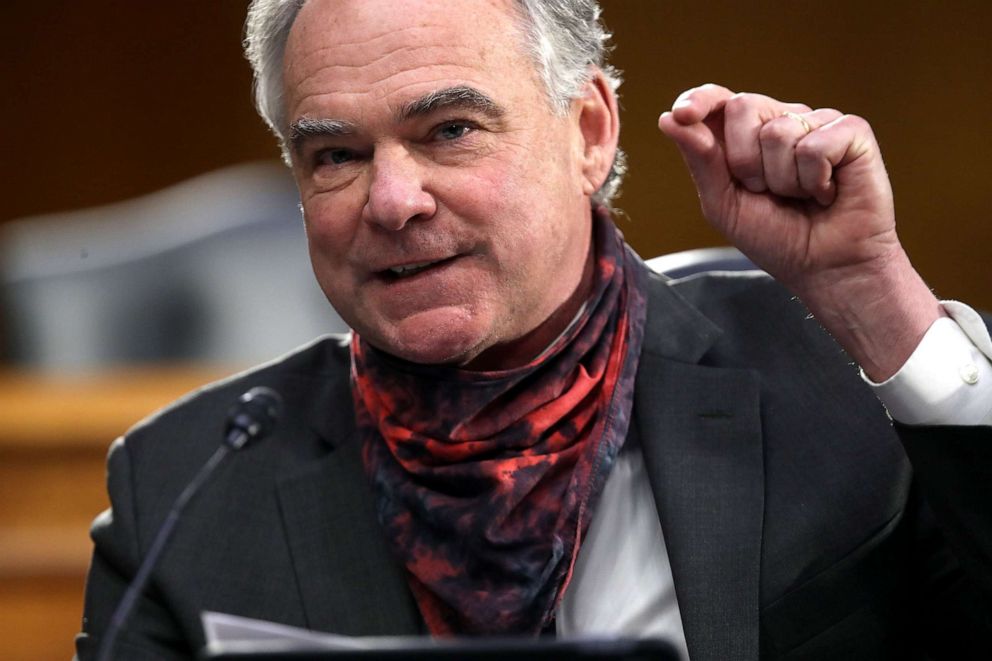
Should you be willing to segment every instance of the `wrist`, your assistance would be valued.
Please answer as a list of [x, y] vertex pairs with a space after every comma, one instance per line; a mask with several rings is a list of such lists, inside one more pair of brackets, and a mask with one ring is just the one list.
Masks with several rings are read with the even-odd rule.
[[939, 302], [913, 267], [904, 251], [900, 249], [892, 258], [869, 265], [860, 265], [845, 272], [835, 271], [819, 279], [819, 283], [797, 289], [797, 294], [816, 318], [874, 381], [883, 381], [896, 373], [914, 351], [933, 322], [945, 314]]

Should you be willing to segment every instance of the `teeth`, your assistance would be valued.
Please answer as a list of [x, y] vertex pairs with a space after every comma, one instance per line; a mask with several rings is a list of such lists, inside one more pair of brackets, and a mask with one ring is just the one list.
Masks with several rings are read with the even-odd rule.
[[413, 264], [397, 267], [392, 267], [388, 270], [395, 275], [400, 276], [410, 275], [420, 271], [435, 263], [434, 261], [422, 262], [424, 263]]

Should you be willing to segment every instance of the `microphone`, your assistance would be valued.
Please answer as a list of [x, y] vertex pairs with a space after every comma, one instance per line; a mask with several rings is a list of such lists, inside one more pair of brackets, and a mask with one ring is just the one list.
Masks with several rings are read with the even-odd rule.
[[273, 429], [282, 409], [282, 400], [278, 393], [267, 387], [256, 387], [241, 395], [229, 411], [225, 431], [225, 444], [232, 449], [240, 451], [247, 443], [266, 437]]
[[96, 661], [109, 661], [116, 639], [150, 578], [151, 574], [185, 507], [225, 457], [232, 451], [240, 450], [250, 443], [261, 439], [271, 433], [282, 410], [282, 399], [276, 391], [265, 387], [255, 387], [241, 395], [228, 412], [223, 442], [197, 473], [177, 498], [155, 537], [135, 576], [114, 612], [100, 645]]

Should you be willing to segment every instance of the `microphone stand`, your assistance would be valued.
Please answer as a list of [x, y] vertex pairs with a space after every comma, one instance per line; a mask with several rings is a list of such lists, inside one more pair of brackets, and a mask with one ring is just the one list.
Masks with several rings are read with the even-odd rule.
[[183, 510], [221, 462], [234, 450], [241, 450], [249, 441], [259, 439], [270, 432], [281, 409], [281, 398], [276, 392], [268, 388], [256, 387], [241, 396], [230, 412], [224, 441], [186, 486], [174, 503], [157, 533], [139, 569], [113, 614], [101, 642], [96, 661], [110, 661], [113, 647], [122, 628], [147, 584], [155, 566], [173, 532]]

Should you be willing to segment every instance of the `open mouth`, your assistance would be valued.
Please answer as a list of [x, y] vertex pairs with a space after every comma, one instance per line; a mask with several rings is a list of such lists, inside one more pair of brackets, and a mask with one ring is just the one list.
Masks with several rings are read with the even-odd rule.
[[440, 267], [453, 261], [458, 256], [453, 256], [445, 259], [415, 263], [390, 268], [383, 271], [379, 272], [380, 277], [389, 281], [393, 281], [405, 279], [432, 269]]

